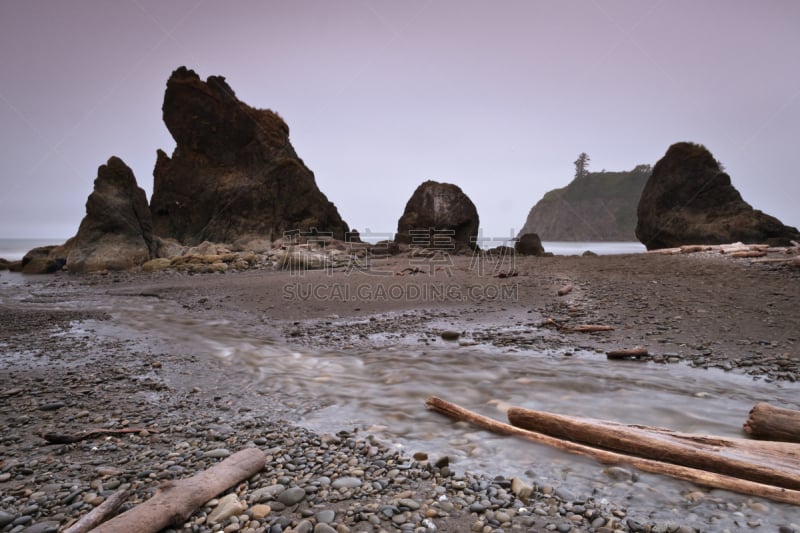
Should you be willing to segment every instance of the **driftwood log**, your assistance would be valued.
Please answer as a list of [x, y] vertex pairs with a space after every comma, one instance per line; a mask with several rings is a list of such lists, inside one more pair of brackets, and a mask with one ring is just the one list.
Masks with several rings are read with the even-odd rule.
[[754, 438], [767, 440], [800, 443], [800, 411], [777, 407], [763, 402], [755, 405], [751, 410], [747, 420], [743, 426], [744, 430]]
[[149, 500], [104, 523], [92, 531], [92, 533], [156, 533], [167, 527], [175, 527], [180, 525], [200, 506], [230, 487], [254, 475], [264, 468], [266, 458], [263, 451], [257, 448], [245, 448], [212, 467], [189, 478], [163, 483]]
[[582, 324], [584, 325], [571, 326], [573, 327], [567, 326], [563, 327], [561, 331], [570, 332], [591, 333], [595, 332], [612, 331], [614, 330], [614, 327], [606, 325], [588, 324]]
[[780, 502], [800, 505], [800, 491], [793, 490], [674, 464], [622, 454], [555, 438], [541, 433], [530, 431], [497, 421], [436, 397], [429, 397], [426, 404], [429, 408], [457, 420], [468, 422], [487, 430], [503, 435], [514, 436], [594, 459], [606, 464], [626, 464], [643, 471], [674, 477], [708, 487], [726, 490], [765, 498]]
[[641, 346], [637, 346], [632, 348], [606, 351], [607, 359], [611, 360], [630, 359], [638, 359], [650, 356], [647, 348]]
[[511, 407], [507, 414], [511, 425], [558, 438], [622, 453], [717, 473], [800, 491], [800, 445], [789, 443], [761, 441], [700, 435], [677, 432], [667, 429], [638, 425], [626, 425], [608, 421], [566, 416], [516, 407]]
[[151, 433], [156, 433], [160, 431], [154, 428], [125, 428], [121, 429], [97, 429], [84, 431], [80, 433], [70, 434], [50, 433], [46, 433], [39, 435], [50, 444], [69, 444], [78, 442], [87, 439], [105, 435], [125, 434], [146, 432]]

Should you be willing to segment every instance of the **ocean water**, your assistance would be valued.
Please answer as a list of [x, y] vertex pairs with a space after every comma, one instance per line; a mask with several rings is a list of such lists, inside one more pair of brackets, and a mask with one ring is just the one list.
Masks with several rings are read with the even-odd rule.
[[67, 238], [33, 238], [29, 239], [23, 238], [0, 238], [0, 258], [12, 261], [21, 260], [25, 254], [32, 249], [37, 247], [49, 245], [59, 245], [65, 242]]
[[[542, 243], [546, 252], [551, 252], [556, 255], [580, 255], [588, 250], [600, 255], [641, 253], [645, 251], [645, 246], [637, 242], [568, 242], [546, 241]], [[36, 247], [64, 243], [66, 238], [34, 239], [18, 239], [0, 238], [0, 257], [11, 261], [20, 259], [30, 250]]]
[[646, 251], [646, 247], [642, 244], [638, 242], [575, 242], [553, 241], [545, 241], [542, 243], [546, 252], [550, 252], [556, 255], [580, 255], [587, 251], [600, 255], [608, 255], [625, 254], [642, 253]]

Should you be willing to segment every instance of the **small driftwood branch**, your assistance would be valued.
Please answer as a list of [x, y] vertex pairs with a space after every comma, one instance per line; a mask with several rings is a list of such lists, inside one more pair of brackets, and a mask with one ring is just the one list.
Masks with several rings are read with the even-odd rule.
[[566, 326], [561, 328], [562, 331], [568, 332], [591, 333], [596, 332], [613, 331], [614, 327], [606, 325], [588, 324], [582, 324], [584, 325], [570, 326]]
[[571, 284], [567, 284], [558, 290], [557, 293], [558, 296], [564, 296], [568, 294], [573, 290], [574, 286]]
[[744, 430], [754, 438], [767, 440], [800, 443], [800, 411], [777, 407], [763, 402], [755, 405], [749, 413], [748, 419], [743, 426]]
[[95, 529], [92, 533], [156, 533], [167, 527], [181, 525], [198, 508], [206, 502], [232, 486], [254, 475], [264, 468], [266, 458], [263, 451], [257, 448], [245, 448], [212, 467], [189, 478], [163, 483], [149, 500], [106, 522]]
[[429, 397], [426, 404], [429, 408], [457, 420], [466, 421], [484, 429], [503, 435], [514, 436], [591, 458], [606, 464], [626, 464], [643, 471], [669, 476], [688, 481], [704, 486], [737, 492], [800, 506], [800, 491], [787, 489], [696, 469], [608, 451], [551, 437], [540, 433], [529, 431], [506, 424], [484, 416], [436, 397]]
[[607, 357], [609, 360], [632, 359], [640, 359], [650, 356], [646, 347], [639, 346], [627, 349], [619, 349], [606, 352]]
[[152, 433], [156, 433], [160, 430], [152, 428], [125, 428], [121, 429], [100, 429], [88, 430], [80, 433], [72, 434], [46, 433], [39, 435], [50, 444], [70, 444], [83, 440], [99, 436], [106, 435], [122, 434], [147, 432]]
[[114, 514], [129, 496], [131, 491], [127, 489], [123, 489], [113, 493], [100, 504], [86, 514], [71, 526], [65, 529], [62, 533], [87, 533], [105, 521]]

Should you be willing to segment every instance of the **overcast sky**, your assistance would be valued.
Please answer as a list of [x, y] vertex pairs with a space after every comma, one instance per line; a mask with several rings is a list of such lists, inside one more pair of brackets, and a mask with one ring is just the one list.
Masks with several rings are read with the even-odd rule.
[[150, 198], [156, 148], [171, 152], [175, 145], [160, 116], [163, 93], [171, 71], [184, 64], [202, 76], [224, 75], [241, 100], [255, 107], [274, 109], [289, 123], [293, 145], [348, 224], [362, 231], [393, 232], [407, 200], [422, 181], [432, 179], [458, 184], [478, 206], [484, 236], [507, 236], [520, 230], [531, 207], [548, 190], [566, 185], [574, 174], [573, 162], [581, 151], [591, 155], [590, 170], [625, 170], [641, 163], [654, 164], [675, 141], [704, 143], [725, 166], [746, 201], [791, 225], [800, 226], [800, 184], [797, 159], [800, 130], [800, 1], [673, 0], [501, 1], [277, 1], [227, 2], [186, 0], [72, 1], [2, 0], [0, 8], [0, 237], [69, 237], [76, 232], [99, 165], [115, 154], [127, 162]]

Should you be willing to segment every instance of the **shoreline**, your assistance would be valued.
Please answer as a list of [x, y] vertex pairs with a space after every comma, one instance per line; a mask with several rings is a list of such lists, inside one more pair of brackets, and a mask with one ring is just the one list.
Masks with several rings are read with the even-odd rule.
[[[457, 331], [460, 342], [522, 350], [606, 349], [645, 344], [663, 366], [680, 360], [701, 367], [717, 367], [765, 381], [794, 382], [797, 376], [799, 318], [795, 310], [800, 292], [800, 272], [778, 265], [752, 265], [723, 258], [638, 255], [629, 256], [518, 258], [516, 277], [475, 276], [465, 258], [457, 258], [444, 285], [517, 286], [516, 299], [469, 298], [465, 301], [402, 302], [391, 298], [351, 302], [315, 299], [283, 299], [288, 273], [261, 271], [221, 274], [135, 273], [25, 278], [16, 302], [3, 301], [3, 351], [21, 354], [16, 362], [4, 362], [3, 413], [14, 436], [6, 437], [0, 491], [14, 502], [1, 508], [26, 526], [57, 520], [61, 526], [98, 503], [115, 484], [138, 483], [141, 488], [131, 503], [144, 498], [160, 480], [185, 476], [216, 460], [206, 452], [254, 445], [274, 451], [267, 470], [236, 491], [248, 504], [237, 516], [249, 516], [256, 505], [270, 505], [270, 512], [262, 518], [237, 519], [238, 530], [267, 531], [279, 521], [284, 532], [304, 521], [352, 531], [411, 530], [435, 524], [439, 531], [468, 531], [479, 522], [491, 529], [516, 525], [524, 531], [585, 529], [632, 530], [646, 526], [647, 509], [632, 509], [593, 498], [579, 503], [567, 487], [538, 485], [532, 502], [522, 502], [510, 491], [510, 481], [453, 473], [448, 466], [435, 464], [446, 455], [416, 460], [388, 448], [364, 434], [317, 435], [294, 426], [292, 412], [280, 390], [257, 390], [243, 378], [243, 369], [189, 354], [184, 347], [143, 334], [139, 339], [119, 339], [80, 329], [86, 324], [113, 324], [108, 312], [91, 308], [100, 302], [135, 297], [168, 302], [190, 316], [229, 320], [246, 331], [262, 332], [290, 348], [357, 350], [380, 347], [371, 335], [380, 332], [388, 344], [411, 334], [417, 346], [436, 344], [444, 328]], [[62, 431], [94, 424], [113, 427], [149, 425], [161, 431], [46, 448], [32, 433], [45, 426]], [[308, 271], [298, 283], [376, 286], [401, 281], [413, 285], [439, 282], [436, 272], [383, 278], [365, 273]], [[254, 500], [253, 493], [274, 485], [304, 487], [303, 499], [281, 509], [277, 499]], [[605, 323], [616, 329], [600, 334], [560, 333], [541, 326], [547, 318], [566, 324]], [[398, 272], [409, 265], [408, 257], [389, 258], [384, 266]], [[208, 507], [192, 519], [199, 531], [207, 530]], [[336, 477], [361, 480], [349, 488], [331, 488]], [[321, 511], [333, 511], [334, 519], [327, 523], [316, 516]], [[128, 459], [126, 468], [116, 466], [121, 449]], [[566, 283], [575, 287], [567, 296], [556, 295]], [[332, 461], [332, 448], [347, 462]], [[225, 519], [219, 528], [232, 527], [233, 519]], [[520, 324], [511, 334], [501, 326]], [[325, 463], [339, 468], [326, 475]], [[277, 453], [280, 445], [294, 452]], [[436, 313], [447, 315], [436, 324]]]

